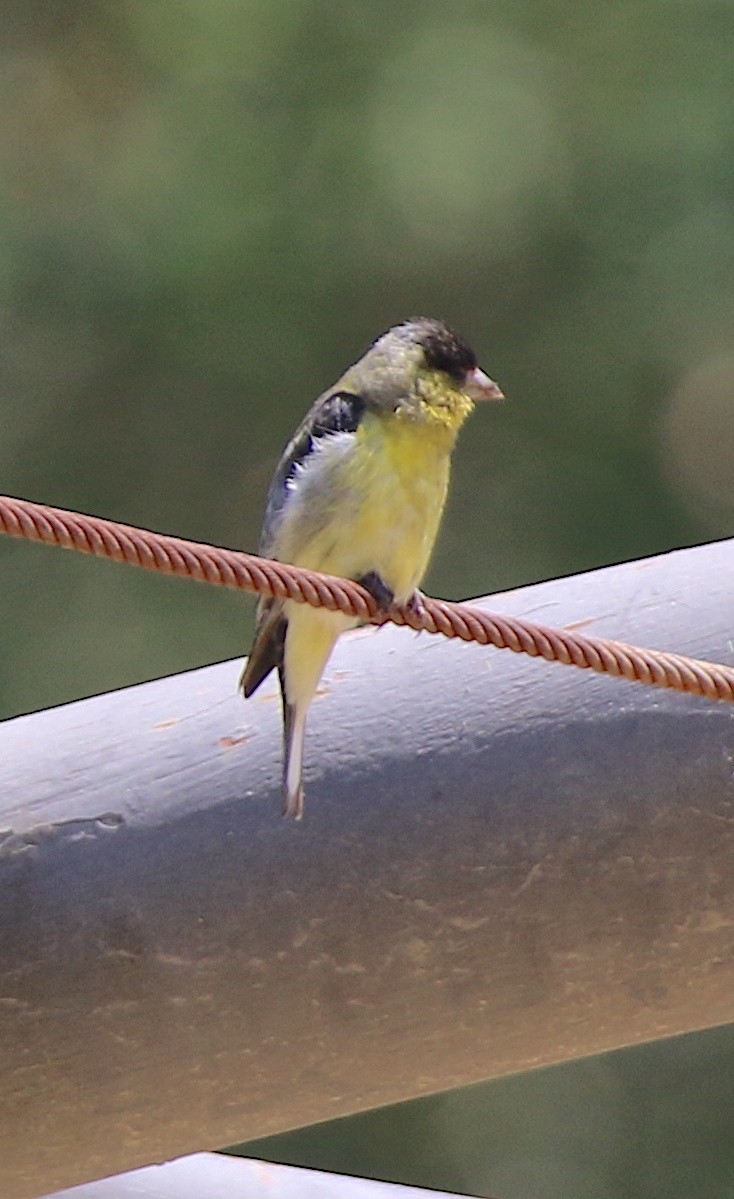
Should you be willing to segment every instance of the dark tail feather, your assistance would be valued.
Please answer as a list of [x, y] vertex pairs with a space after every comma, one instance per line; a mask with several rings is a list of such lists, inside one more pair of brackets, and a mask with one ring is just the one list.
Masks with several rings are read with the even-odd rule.
[[287, 620], [282, 614], [282, 607], [278, 605], [263, 613], [249, 656], [239, 683], [246, 699], [251, 696], [273, 669], [281, 669], [283, 662], [284, 648]]
[[286, 698], [284, 674], [282, 666], [279, 670], [282, 697], [284, 734], [283, 787], [284, 802], [283, 815], [300, 821], [304, 814], [304, 789], [302, 780], [303, 758], [303, 747], [305, 728], [305, 712], [299, 713], [297, 705], [289, 703]]

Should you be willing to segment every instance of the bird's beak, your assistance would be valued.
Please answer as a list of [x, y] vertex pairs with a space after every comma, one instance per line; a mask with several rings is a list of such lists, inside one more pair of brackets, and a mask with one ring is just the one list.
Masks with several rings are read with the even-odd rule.
[[484, 372], [477, 367], [467, 373], [464, 385], [464, 391], [475, 401], [496, 400], [505, 399], [504, 394], [496, 383]]

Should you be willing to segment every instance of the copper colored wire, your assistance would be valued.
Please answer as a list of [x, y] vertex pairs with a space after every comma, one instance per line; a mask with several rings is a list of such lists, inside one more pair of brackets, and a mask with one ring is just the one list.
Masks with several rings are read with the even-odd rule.
[[176, 576], [336, 610], [378, 625], [389, 621], [416, 629], [500, 648], [706, 698], [734, 702], [734, 669], [675, 654], [640, 648], [563, 629], [541, 626], [517, 617], [499, 615], [469, 605], [425, 598], [419, 609], [396, 606], [387, 614], [380, 610], [372, 596], [359, 584], [244, 553], [180, 539], [98, 518], [8, 497], [0, 497], [0, 533], [66, 548]]

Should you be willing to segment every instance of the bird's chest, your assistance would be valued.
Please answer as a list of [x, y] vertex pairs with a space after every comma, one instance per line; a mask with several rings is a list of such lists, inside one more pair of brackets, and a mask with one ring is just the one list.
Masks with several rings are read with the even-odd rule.
[[400, 599], [406, 599], [418, 584], [426, 568], [437, 533], [448, 487], [450, 451], [445, 439], [408, 428], [385, 432], [379, 428], [365, 430], [365, 450], [353, 520], [354, 548], [361, 561], [354, 570], [376, 570]]

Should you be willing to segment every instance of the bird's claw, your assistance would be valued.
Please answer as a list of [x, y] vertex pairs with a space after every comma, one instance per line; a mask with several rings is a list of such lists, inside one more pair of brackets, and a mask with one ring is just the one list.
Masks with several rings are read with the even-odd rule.
[[419, 620], [423, 619], [426, 613], [425, 596], [419, 589], [415, 589], [405, 606], [408, 611]]
[[356, 580], [370, 593], [382, 613], [387, 613], [394, 604], [394, 593], [377, 572], [372, 571]]

